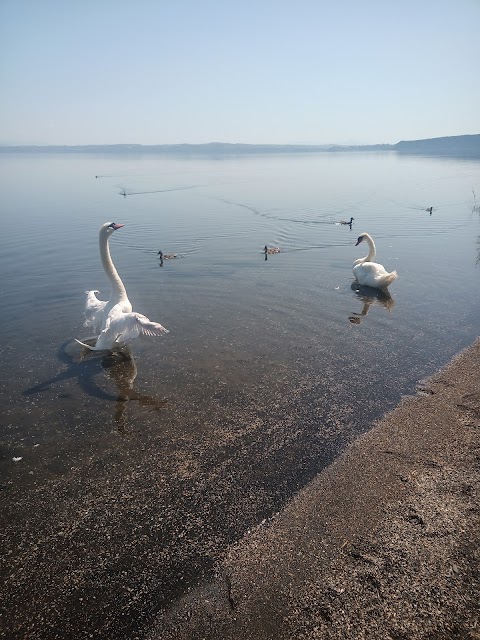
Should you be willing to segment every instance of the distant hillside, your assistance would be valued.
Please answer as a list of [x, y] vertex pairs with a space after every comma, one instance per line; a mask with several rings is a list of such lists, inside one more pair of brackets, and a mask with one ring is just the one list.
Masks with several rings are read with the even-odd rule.
[[446, 155], [449, 156], [474, 157], [480, 157], [480, 134], [475, 135], [468, 135], [445, 137], [429, 139], [408, 141], [402, 141], [393, 146], [396, 152], [407, 154]]
[[147, 154], [186, 155], [211, 155], [215, 156], [228, 155], [281, 154], [315, 153], [324, 152], [395, 152], [405, 154], [441, 155], [447, 156], [480, 158], [480, 135], [457, 136], [409, 141], [402, 141], [394, 145], [387, 144], [365, 145], [268, 145], [224, 143], [216, 142], [205, 144], [142, 145], [136, 144], [61, 146], [0, 146], [0, 152], [31, 153], [79, 153], [128, 154], [132, 155]]
[[368, 151], [393, 150], [393, 146], [388, 144], [356, 146], [324, 145], [270, 145], [211, 142], [204, 144], [143, 145], [137, 144], [95, 145], [65, 146], [0, 146], [0, 151], [10, 151], [28, 153], [44, 153], [49, 152], [68, 153], [160, 154], [185, 155], [231, 155], [311, 153], [334, 151]]

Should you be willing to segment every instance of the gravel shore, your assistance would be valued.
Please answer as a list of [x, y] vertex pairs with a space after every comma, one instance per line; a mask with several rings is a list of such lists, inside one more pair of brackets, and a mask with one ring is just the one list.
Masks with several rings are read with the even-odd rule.
[[347, 449], [343, 455], [321, 473], [276, 516], [250, 532], [231, 549], [217, 568], [216, 579], [195, 589], [157, 620], [150, 640], [240, 639], [393, 639], [480, 639], [478, 596], [480, 592], [479, 501], [480, 433], [480, 339], [441, 371], [419, 386], [418, 396], [405, 398], [399, 406]]

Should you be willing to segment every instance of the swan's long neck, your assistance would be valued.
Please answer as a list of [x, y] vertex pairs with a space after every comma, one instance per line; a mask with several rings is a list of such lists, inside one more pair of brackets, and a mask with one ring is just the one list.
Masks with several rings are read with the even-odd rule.
[[99, 242], [101, 259], [104, 270], [111, 283], [112, 289], [112, 299], [116, 297], [117, 301], [127, 298], [126, 289], [114, 265], [110, 254], [109, 245], [109, 237], [105, 234], [100, 234]]
[[376, 255], [376, 250], [375, 245], [373, 239], [370, 235], [366, 234], [364, 235], [365, 239], [369, 247], [369, 252], [367, 256], [365, 257], [364, 262], [373, 262]]

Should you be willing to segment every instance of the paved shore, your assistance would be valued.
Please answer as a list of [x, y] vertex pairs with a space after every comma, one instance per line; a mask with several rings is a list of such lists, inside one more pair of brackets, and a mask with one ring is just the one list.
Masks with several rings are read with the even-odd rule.
[[248, 533], [239, 543], [232, 547], [217, 569], [216, 579], [193, 590], [157, 621], [150, 640], [333, 639], [479, 639], [480, 547], [479, 477], [480, 459], [480, 339], [420, 387], [419, 396], [405, 399], [294, 498], [277, 516]]

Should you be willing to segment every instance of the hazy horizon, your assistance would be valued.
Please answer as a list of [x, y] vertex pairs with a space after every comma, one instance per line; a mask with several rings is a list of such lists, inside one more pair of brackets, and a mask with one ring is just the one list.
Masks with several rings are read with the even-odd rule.
[[460, 135], [480, 130], [480, 87], [474, 81], [480, 50], [477, 34], [480, 23], [480, 3], [476, 0], [461, 0], [457, 3], [407, 2], [397, 5], [370, 0], [360, 5], [352, 0], [342, 0], [334, 5], [305, 0], [293, 4], [268, 0], [231, 5], [209, 0], [200, 4], [187, 0], [172, 4], [145, 0], [139, 4], [109, 0], [69, 5], [58, 0], [3, 0], [0, 4], [0, 78], [4, 95], [0, 109], [0, 145], [208, 144], [213, 141], [243, 144], [368, 145]]
[[233, 146], [236, 147], [252, 147], [285, 149], [291, 147], [293, 150], [305, 147], [311, 147], [315, 149], [327, 151], [332, 150], [349, 149], [350, 147], [353, 149], [387, 148], [387, 150], [395, 150], [398, 144], [402, 143], [411, 143], [434, 142], [440, 140], [453, 139], [457, 144], [464, 145], [463, 139], [471, 137], [477, 138], [480, 146], [480, 134], [475, 133], [471, 134], [462, 134], [458, 136], [439, 136], [438, 138], [411, 140], [404, 140], [393, 143], [371, 143], [356, 145], [351, 145], [332, 143], [326, 144], [304, 143], [299, 142], [295, 143], [272, 143], [264, 144], [260, 143], [211, 141], [203, 143], [195, 143], [185, 142], [169, 144], [161, 144], [153, 143], [149, 144], [133, 143], [118, 143], [75, 145], [66, 145], [60, 144], [56, 145], [44, 144], [10, 144], [0, 142], [0, 148], [50, 148], [54, 149], [63, 148], [91, 148], [94, 150], [104, 147], [125, 147], [129, 148], [134, 147], [156, 148], [181, 147], [210, 147], [217, 148]]

